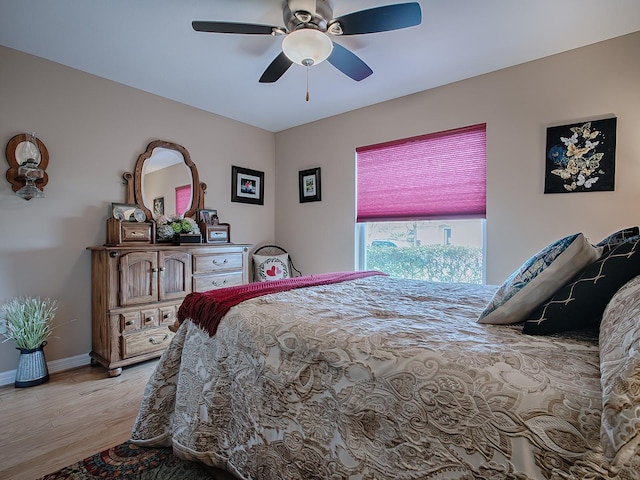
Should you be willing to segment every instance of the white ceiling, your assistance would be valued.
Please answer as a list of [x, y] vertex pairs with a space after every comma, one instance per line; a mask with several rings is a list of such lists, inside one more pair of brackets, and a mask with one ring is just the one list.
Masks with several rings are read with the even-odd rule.
[[[305, 102], [306, 76], [305, 67], [293, 65], [277, 83], [258, 84], [260, 75], [280, 51], [281, 37], [202, 33], [192, 30], [191, 20], [210, 20], [282, 25], [282, 0], [0, 0], [0, 44], [145, 91], [274, 132], [348, 111], [640, 30], [640, 0], [420, 0], [423, 17], [422, 25], [401, 30], [333, 39], [355, 53], [373, 69], [373, 75], [357, 83], [326, 62], [309, 68], [310, 102]], [[334, 17], [403, 0], [334, 0]], [[558, 81], [571, 81], [569, 71], [565, 79], [559, 71]]]

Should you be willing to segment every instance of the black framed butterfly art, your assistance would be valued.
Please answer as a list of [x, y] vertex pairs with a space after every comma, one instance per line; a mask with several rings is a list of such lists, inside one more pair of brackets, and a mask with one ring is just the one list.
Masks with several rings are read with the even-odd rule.
[[562, 193], [600, 191], [614, 191], [616, 134], [617, 117], [590, 121], [547, 128], [545, 171], [545, 186], [544, 193]]

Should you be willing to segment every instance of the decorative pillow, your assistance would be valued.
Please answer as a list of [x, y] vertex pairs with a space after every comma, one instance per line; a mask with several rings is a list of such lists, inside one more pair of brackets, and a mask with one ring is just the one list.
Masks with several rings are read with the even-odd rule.
[[549, 301], [537, 309], [527, 320], [522, 333], [539, 335], [550, 334], [596, 325], [601, 321], [603, 311], [612, 297], [620, 287], [640, 273], [640, 235], [626, 240], [605, 253], [595, 262], [587, 267], [572, 281], [557, 291]]
[[638, 226], [635, 226], [620, 230], [612, 234], [605, 238], [601, 241], [595, 245], [598, 246], [604, 247], [604, 254], [610, 250], [617, 245], [634, 236], [640, 235], [640, 230]]
[[602, 247], [595, 247], [588, 242], [581, 232], [561, 239], [551, 244], [530, 258], [503, 283], [494, 296], [492, 300], [479, 317], [478, 322], [490, 324], [511, 324], [523, 321], [540, 305], [546, 301], [560, 288], [585, 267], [596, 260], [602, 254]]
[[640, 442], [640, 277], [635, 277], [623, 286], [612, 298], [604, 312], [599, 335], [601, 380], [603, 401], [603, 409], [600, 436], [605, 455], [614, 466], [621, 467], [637, 454]]
[[258, 255], [253, 255], [254, 269], [254, 278], [258, 281], [265, 281], [276, 280], [290, 277], [288, 264], [289, 260], [288, 254], [281, 254], [279, 255], [266, 256]]

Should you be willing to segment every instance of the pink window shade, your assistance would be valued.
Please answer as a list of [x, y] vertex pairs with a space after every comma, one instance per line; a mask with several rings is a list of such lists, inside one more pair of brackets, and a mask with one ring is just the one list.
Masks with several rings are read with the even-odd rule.
[[191, 185], [184, 185], [186, 186], [176, 187], [175, 191], [176, 207], [176, 213], [183, 216], [190, 206], [192, 193], [191, 192]]
[[446, 218], [486, 218], [486, 124], [481, 124], [468, 127], [364, 147], [357, 148], [357, 222], [423, 220]]

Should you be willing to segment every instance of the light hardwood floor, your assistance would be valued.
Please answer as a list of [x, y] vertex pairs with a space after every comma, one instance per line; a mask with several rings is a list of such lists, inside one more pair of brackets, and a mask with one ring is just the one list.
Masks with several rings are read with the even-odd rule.
[[128, 440], [140, 403], [145, 385], [158, 360], [151, 361], [124, 368], [121, 377], [108, 378], [105, 368], [88, 366], [53, 374], [47, 383], [34, 387], [17, 389], [12, 385], [0, 387], [0, 479], [23, 480], [33, 480], [95, 453]]

